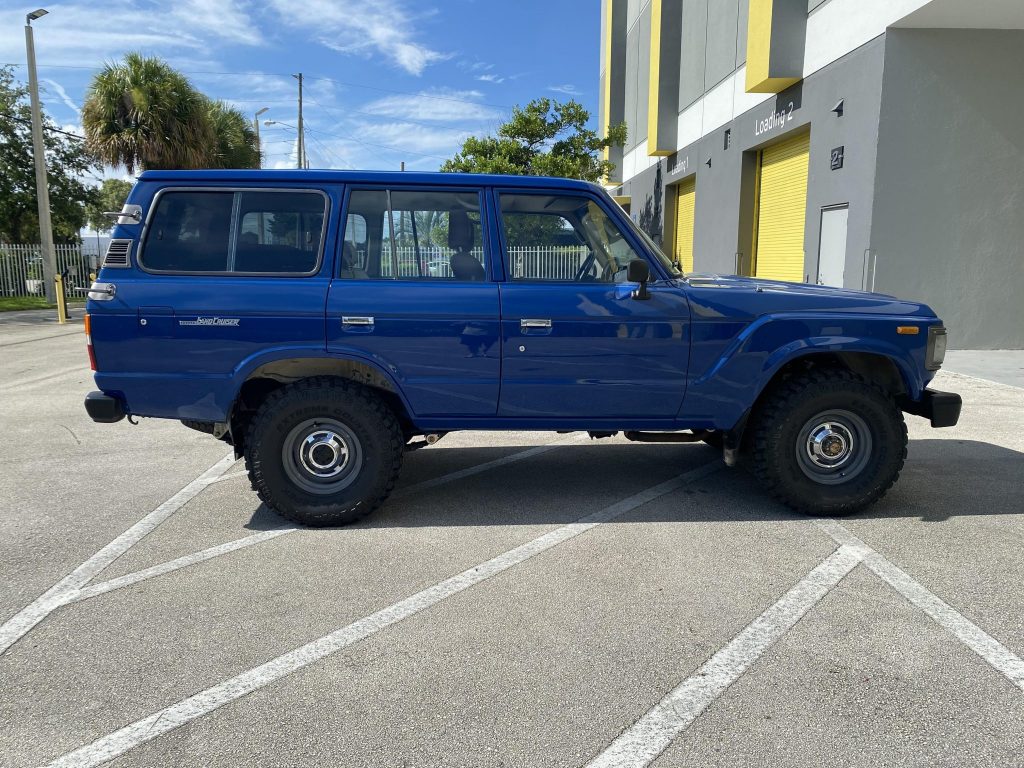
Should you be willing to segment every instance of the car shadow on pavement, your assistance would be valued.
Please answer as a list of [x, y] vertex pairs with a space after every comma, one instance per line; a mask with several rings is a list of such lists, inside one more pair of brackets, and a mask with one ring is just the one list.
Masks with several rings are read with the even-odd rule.
[[[406, 457], [406, 467], [394, 498], [358, 524], [359, 528], [425, 527], [509, 525], [562, 525], [677, 476], [717, 460], [719, 453], [706, 445], [650, 445], [594, 444], [560, 446], [528, 460], [517, 461], [410, 494], [401, 494], [404, 488], [450, 473], [513, 455], [535, 446], [467, 447], [418, 451]], [[898, 482], [881, 501], [850, 519], [916, 518], [936, 522], [960, 516], [1020, 514], [1024, 487], [1024, 453], [977, 441], [932, 439], [912, 441], [906, 465]], [[723, 467], [672, 492], [672, 505], [659, 499], [644, 506], [642, 514], [625, 514], [617, 522], [735, 522], [808, 520], [767, 496], [748, 470]], [[245, 527], [258, 532], [279, 527], [286, 522], [262, 503]]]
[[951, 439], [911, 440], [908, 459], [897, 483], [879, 503], [856, 515], [852, 519], [916, 518], [926, 522], [941, 522], [959, 517], [1011, 515], [1024, 515], [1024, 453], [982, 441]]

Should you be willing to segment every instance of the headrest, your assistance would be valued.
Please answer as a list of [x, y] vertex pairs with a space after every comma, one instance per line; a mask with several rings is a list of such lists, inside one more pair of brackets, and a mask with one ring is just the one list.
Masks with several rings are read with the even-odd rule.
[[474, 238], [473, 225], [466, 211], [456, 210], [449, 213], [448, 247], [458, 251], [468, 251], [472, 249]]

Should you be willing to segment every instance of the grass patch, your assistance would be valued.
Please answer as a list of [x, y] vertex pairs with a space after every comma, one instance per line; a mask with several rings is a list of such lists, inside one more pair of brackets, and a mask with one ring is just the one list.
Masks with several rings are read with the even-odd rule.
[[[37, 309], [56, 309], [56, 304], [49, 304], [44, 297], [30, 296], [25, 297], [0, 297], [0, 312], [11, 311]], [[84, 300], [76, 300], [72, 299], [67, 302], [70, 307], [80, 307], [84, 304]]]

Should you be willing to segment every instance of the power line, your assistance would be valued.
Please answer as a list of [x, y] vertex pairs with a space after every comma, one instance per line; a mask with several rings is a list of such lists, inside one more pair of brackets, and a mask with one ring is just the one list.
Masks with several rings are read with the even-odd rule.
[[[64, 135], [75, 139], [84, 141], [86, 137], [43, 124], [43, 130]], [[26, 125], [31, 126], [31, 121], [9, 114], [8, 119]]]
[[320, 148], [321, 151], [325, 153], [338, 164], [348, 168], [355, 168], [349, 163], [339, 158], [322, 142], [314, 136], [310, 136], [316, 146]]
[[[334, 134], [310, 128], [309, 130], [334, 138], [338, 138], [344, 140], [354, 141], [365, 146], [376, 147], [390, 150], [397, 153], [417, 155], [442, 160], [447, 160], [448, 158], [443, 157], [426, 153], [412, 151], [391, 145], [385, 145], [372, 142], [368, 142], [353, 136]], [[331, 114], [337, 119], [341, 119], [333, 110], [315, 100], [309, 99], [315, 104]]]
[[[401, 95], [407, 95], [436, 100], [458, 102], [506, 109], [510, 109], [513, 105], [482, 102], [450, 96], [445, 96], [392, 89], [340, 80], [325, 76], [305, 75], [305, 79], [326, 81], [339, 85]], [[236, 72], [226, 71], [198, 70], [178, 70], [183, 74], [192, 75], [244, 76], [291, 77], [292, 73], [269, 72], [263, 71], [240, 71]], [[100, 68], [81, 65], [54, 65], [42, 63], [38, 67], [69, 69], [75, 69], [95, 71]], [[4, 66], [22, 67], [26, 65], [13, 62]]]

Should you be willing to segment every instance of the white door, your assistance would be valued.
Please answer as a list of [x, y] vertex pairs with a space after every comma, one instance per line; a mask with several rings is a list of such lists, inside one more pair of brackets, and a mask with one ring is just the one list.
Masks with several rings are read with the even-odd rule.
[[817, 284], [842, 287], [844, 283], [844, 272], [845, 268], [848, 212], [848, 205], [823, 208], [821, 212]]

